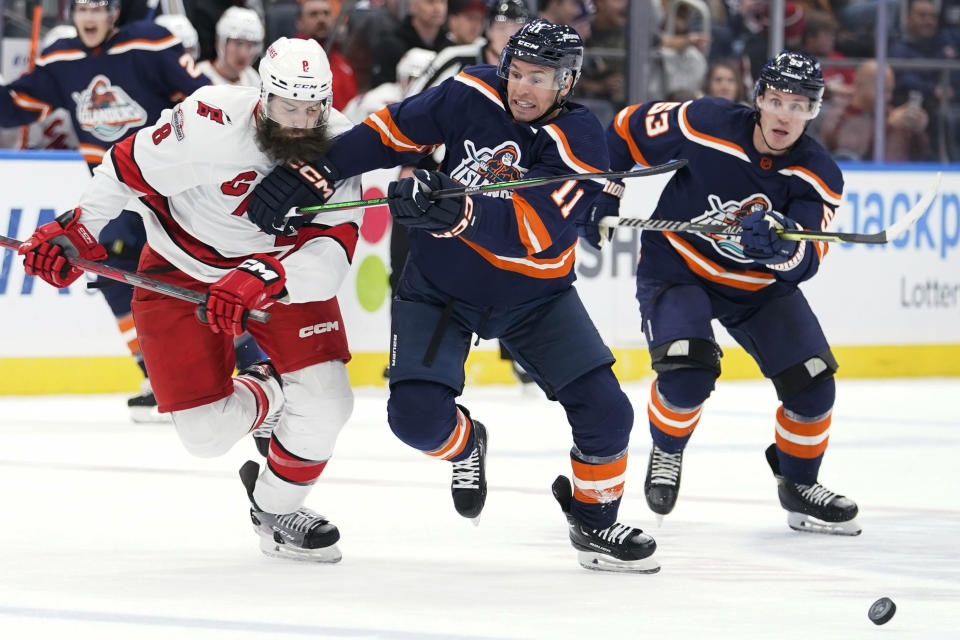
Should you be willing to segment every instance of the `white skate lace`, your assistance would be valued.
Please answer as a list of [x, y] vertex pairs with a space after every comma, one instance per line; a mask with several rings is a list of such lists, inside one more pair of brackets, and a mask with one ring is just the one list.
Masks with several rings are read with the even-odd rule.
[[802, 497], [810, 502], [820, 506], [824, 506], [833, 500], [837, 494], [827, 489], [818, 483], [814, 485], [796, 485], [800, 492]]
[[277, 516], [277, 523], [287, 529], [301, 533], [307, 533], [314, 524], [322, 519], [319, 515], [306, 508], [301, 508], [294, 512]]
[[475, 447], [468, 458], [461, 461], [452, 463], [453, 469], [452, 483], [451, 486], [454, 489], [475, 489], [479, 488], [479, 449]]
[[654, 445], [651, 463], [651, 484], [664, 484], [673, 486], [677, 485], [682, 463], [682, 453], [668, 453], [660, 449]]
[[596, 535], [602, 539], [615, 544], [622, 544], [634, 529], [635, 528], [618, 523], [615, 523], [607, 528], [600, 530], [595, 530]]

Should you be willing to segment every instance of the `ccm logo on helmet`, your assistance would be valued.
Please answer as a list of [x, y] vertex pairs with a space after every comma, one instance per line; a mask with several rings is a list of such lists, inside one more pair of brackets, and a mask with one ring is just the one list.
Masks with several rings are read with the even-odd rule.
[[333, 321], [331, 322], [326, 322], [304, 327], [299, 330], [299, 337], [304, 338], [333, 331], [340, 331], [339, 321]]
[[293, 84], [294, 88], [313, 89], [315, 89], [319, 86], [315, 83], [311, 84]]

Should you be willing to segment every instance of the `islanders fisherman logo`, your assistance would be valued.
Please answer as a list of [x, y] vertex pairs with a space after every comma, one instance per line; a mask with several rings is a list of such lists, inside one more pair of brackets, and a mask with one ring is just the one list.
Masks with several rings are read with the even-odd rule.
[[83, 129], [90, 132], [99, 139], [109, 142], [114, 141], [124, 136], [129, 129], [143, 126], [147, 121], [147, 112], [120, 87], [113, 85], [105, 75], [96, 75], [86, 89], [72, 94], [76, 107], [77, 119]]
[[[766, 195], [757, 193], [742, 200], [721, 201], [720, 197], [712, 194], [708, 196], [708, 210], [701, 215], [694, 218], [690, 222], [699, 223], [727, 225], [733, 224], [739, 225], [744, 217], [755, 210], [773, 210], [772, 203]], [[734, 238], [718, 236], [710, 234], [697, 234], [701, 237], [711, 242], [718, 253], [737, 262], [749, 263], [753, 260], [744, 257], [742, 245]]]
[[[507, 141], [492, 149], [486, 147], [478, 149], [471, 140], [466, 140], [464, 144], [465, 156], [458, 166], [449, 173], [451, 177], [466, 186], [475, 186], [515, 180], [520, 179], [528, 170], [520, 166], [521, 155], [518, 143]], [[510, 198], [510, 192], [485, 192], [486, 195]]]

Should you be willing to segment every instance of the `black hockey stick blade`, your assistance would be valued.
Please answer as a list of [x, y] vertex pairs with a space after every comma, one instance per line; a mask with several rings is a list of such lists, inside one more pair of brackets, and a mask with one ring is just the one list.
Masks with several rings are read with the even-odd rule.
[[[899, 237], [915, 224], [918, 219], [924, 215], [932, 204], [939, 192], [942, 174], [938, 172], [927, 190], [905, 216], [891, 226], [876, 233], [869, 234], [808, 230], [777, 230], [780, 236], [789, 240], [873, 244], [885, 244]], [[607, 228], [618, 227], [628, 227], [651, 231], [690, 233], [697, 233], [738, 238], [741, 234], [741, 226], [736, 224], [725, 225], [666, 220], [608, 216], [599, 221], [599, 225]]]
[[[679, 159], [660, 165], [623, 172], [604, 172], [567, 174], [558, 176], [548, 176], [464, 187], [458, 187], [434, 191], [428, 194], [431, 200], [443, 198], [459, 197], [492, 191], [506, 191], [569, 181], [620, 179], [657, 175], [678, 170], [687, 164], [687, 159]], [[328, 204], [299, 208], [293, 215], [311, 215], [324, 212], [385, 205], [389, 202], [387, 197]]]
[[[200, 305], [205, 302], [206, 296], [202, 293], [189, 289], [143, 276], [132, 272], [116, 268], [100, 262], [86, 260], [79, 258], [70, 258], [68, 263], [86, 272], [93, 273], [104, 277], [175, 298]], [[13, 238], [0, 235], [0, 246], [15, 251], [19, 248], [22, 242]], [[249, 318], [258, 322], [265, 323], [270, 319], [270, 313], [259, 310], [250, 310]]]

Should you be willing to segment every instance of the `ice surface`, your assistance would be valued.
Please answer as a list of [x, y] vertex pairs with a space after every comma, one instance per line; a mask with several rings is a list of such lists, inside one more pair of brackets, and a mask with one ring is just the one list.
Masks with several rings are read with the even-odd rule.
[[[621, 520], [647, 529], [658, 539], [659, 575], [603, 574], [581, 569], [567, 540], [565, 522], [549, 491], [557, 473], [569, 474], [570, 433], [560, 406], [511, 387], [471, 387], [462, 399], [490, 431], [489, 494], [479, 528], [455, 514], [449, 494], [449, 467], [405, 447], [387, 428], [384, 389], [358, 389], [356, 410], [308, 503], [340, 527], [343, 562], [330, 566], [270, 559], [259, 553], [236, 470], [245, 459], [258, 457], [251, 441], [240, 442], [225, 458], [191, 459], [168, 425], [132, 425], [122, 396], [0, 398], [0, 638], [194, 639], [247, 638], [738, 638], [960, 638], [960, 403], [960, 380], [867, 381], [840, 380], [830, 443], [820, 478], [827, 487], [858, 500], [864, 534], [855, 538], [801, 534], [788, 529], [763, 452], [773, 437], [774, 393], [764, 382], [720, 382], [686, 453], [679, 504], [659, 529], [641, 494], [649, 442], [645, 416], [649, 382], [625, 385], [638, 414]], [[885, 595], [898, 604], [896, 616], [881, 628], [866, 618], [870, 604]]]

